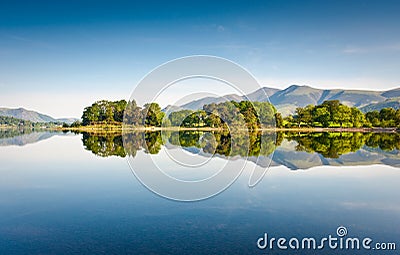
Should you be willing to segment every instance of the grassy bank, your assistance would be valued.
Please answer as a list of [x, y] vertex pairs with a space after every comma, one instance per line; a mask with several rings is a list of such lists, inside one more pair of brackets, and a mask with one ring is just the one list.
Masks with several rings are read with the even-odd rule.
[[[196, 127], [198, 128], [173, 127], [155, 127], [133, 126], [126, 126], [111, 124], [113, 125], [105, 124], [99, 125], [93, 125], [74, 127], [61, 127], [56, 130], [68, 131], [85, 132], [103, 132], [142, 131], [224, 131], [224, 128]], [[373, 128], [353, 128], [347, 127], [337, 128], [303, 127], [297, 128], [265, 128], [255, 129], [254, 132], [263, 131], [275, 131], [298, 132], [398, 132], [397, 128], [381, 128], [377, 127]], [[245, 129], [234, 129], [241, 131], [248, 131]]]

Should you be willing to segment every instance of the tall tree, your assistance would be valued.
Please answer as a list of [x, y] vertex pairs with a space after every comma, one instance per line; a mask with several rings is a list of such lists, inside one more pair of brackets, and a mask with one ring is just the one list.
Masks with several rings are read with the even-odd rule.
[[348, 106], [341, 104], [339, 104], [331, 114], [333, 114], [333, 118], [332, 119], [334, 123], [339, 123], [341, 128], [344, 125], [342, 124], [349, 123], [351, 119], [351, 110]]
[[160, 127], [162, 123], [163, 117], [164, 119], [164, 114], [161, 110], [160, 106], [156, 103], [152, 102], [154, 103], [149, 103], [144, 105], [143, 114], [144, 112], [143, 116], [145, 116], [145, 125], [148, 126], [155, 126]]
[[353, 127], [360, 127], [364, 126], [366, 121], [365, 116], [358, 108], [354, 107], [352, 107], [351, 110], [351, 122]]
[[142, 112], [142, 108], [138, 106], [137, 105], [135, 100], [133, 100], [128, 102], [124, 112], [125, 124], [133, 125], [135, 126], [139, 126], [144, 124], [144, 120]]
[[330, 118], [330, 114], [329, 110], [325, 107], [321, 105], [319, 106], [317, 106], [314, 111], [314, 117], [317, 122], [322, 123], [320, 124], [324, 127], [329, 127]]

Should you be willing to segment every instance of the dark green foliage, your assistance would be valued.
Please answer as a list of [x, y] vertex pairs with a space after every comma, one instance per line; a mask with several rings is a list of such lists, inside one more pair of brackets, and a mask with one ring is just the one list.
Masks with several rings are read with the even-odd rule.
[[120, 135], [109, 134], [105, 136], [98, 135], [94, 135], [87, 133], [83, 133], [83, 137], [82, 139], [85, 149], [92, 151], [93, 153], [102, 157], [115, 156], [125, 157], [126, 155], [123, 145], [122, 138]]
[[283, 119], [281, 113], [277, 112], [276, 114], [275, 112], [276, 127], [278, 128], [282, 128], [283, 126]]
[[12, 117], [4, 116], [0, 116], [0, 125], [14, 126], [18, 126], [31, 127], [35, 124], [34, 123], [30, 121], [19, 119]]
[[111, 102], [113, 101], [101, 100], [103, 101], [98, 101], [94, 103], [90, 106], [85, 108], [82, 117], [82, 124], [87, 125], [103, 123], [112, 124], [118, 122], [122, 122], [123, 120], [124, 110], [128, 103], [124, 100], [117, 101]]
[[[207, 153], [224, 155], [225, 156], [269, 156], [281, 142], [283, 138], [275, 133], [250, 132], [248, 135], [234, 139], [228, 130], [221, 132], [185, 131], [174, 132], [168, 133], [164, 133], [164, 138], [174, 145], [185, 147], [196, 147], [201, 149]], [[161, 132], [158, 131], [154, 132], [139, 132], [127, 133], [123, 135], [110, 133], [108, 134], [97, 134], [83, 133], [82, 139], [85, 149], [92, 151], [93, 153], [102, 157], [115, 156], [124, 157], [128, 155], [135, 156], [138, 151], [144, 149], [144, 153], [155, 154], [159, 153], [164, 142]]]
[[162, 144], [163, 146], [163, 141], [161, 136], [161, 132], [157, 131], [158, 132], [146, 132], [144, 136], [145, 145], [145, 152], [151, 154], [158, 154], [158, 153], [161, 149]]
[[90, 106], [85, 108], [82, 117], [82, 125], [111, 124], [121, 124], [124, 120], [125, 116], [125, 124], [128, 124], [136, 126], [140, 126], [144, 125], [149, 126], [161, 126], [162, 121], [164, 114], [161, 110], [160, 106], [156, 103], [145, 104], [143, 109], [137, 105], [134, 100], [127, 102], [124, 100], [116, 101], [112, 101], [102, 100], [94, 103]]
[[294, 116], [290, 116], [285, 118], [286, 122], [286, 127], [292, 127], [295, 125], [298, 127], [304, 126], [311, 127], [357, 127], [368, 126], [368, 122], [366, 120], [364, 114], [360, 110], [355, 107], [351, 108], [347, 106], [342, 104], [337, 100], [329, 100], [324, 102], [320, 105], [315, 106], [313, 105], [309, 105], [303, 108], [302, 107], [298, 107]]
[[380, 111], [371, 111], [364, 114], [357, 107], [349, 107], [340, 103], [338, 100], [328, 100], [317, 106], [310, 105], [304, 108], [298, 107], [294, 116], [285, 117], [286, 127], [291, 127], [295, 126], [299, 127], [303, 126], [314, 127], [354, 127], [358, 128], [363, 127], [400, 127], [400, 110], [395, 110], [392, 108], [385, 108]]
[[99, 134], [93, 134], [85, 132], [84, 131], [82, 140], [84, 145], [85, 149], [90, 151], [99, 156], [104, 157], [115, 156], [124, 157], [128, 155], [131, 156], [135, 156], [138, 150], [145, 149], [145, 153], [157, 154], [160, 150], [163, 143], [160, 132], [151, 132], [141, 133], [139, 132], [127, 133], [123, 135], [117, 133]]
[[366, 145], [370, 147], [379, 148], [386, 151], [399, 150], [400, 150], [400, 134], [398, 133], [371, 133], [366, 142]]
[[[94, 134], [84, 133], [82, 140], [85, 148], [102, 157], [115, 156], [125, 157], [126, 155], [135, 156], [138, 150], [144, 150], [145, 153], [158, 154], [167, 139], [173, 145], [185, 147], [195, 147], [201, 149], [206, 153], [228, 156], [268, 156], [280, 145], [284, 138], [290, 141], [294, 140], [297, 144], [296, 150], [311, 153], [317, 152], [327, 158], [338, 158], [342, 155], [357, 151], [365, 145], [369, 147], [380, 149], [386, 151], [400, 150], [400, 134], [396, 133], [366, 133], [336, 132], [314, 133], [284, 132], [273, 133], [263, 132], [249, 132], [245, 135], [233, 138], [228, 130], [218, 132], [188, 131], [170, 132], [172, 133], [151, 132], [139, 132], [127, 133], [122, 136], [121, 134]], [[163, 134], [165, 140], [161, 139]]]
[[379, 148], [386, 151], [399, 150], [400, 148], [400, 134], [396, 133], [356, 133], [358, 132], [350, 133], [327, 132], [325, 133], [299, 133], [289, 132], [284, 135], [289, 140], [295, 140], [297, 144], [296, 150], [311, 153], [316, 152], [322, 155], [326, 158], [338, 158], [342, 155], [359, 150], [362, 146], [366, 145], [369, 147]]
[[160, 106], [156, 103], [150, 103], [144, 105], [143, 114], [144, 117], [145, 115], [145, 120], [144, 122], [146, 126], [153, 126], [160, 127], [162, 123], [163, 117], [164, 119], [164, 114], [161, 110]]
[[27, 120], [19, 119], [13, 117], [5, 116], [0, 116], [0, 125], [14, 128], [25, 129], [40, 129], [51, 128], [64, 125], [68, 125], [64, 123], [54, 122], [32, 122]]
[[[246, 127], [250, 130], [258, 129], [262, 126], [274, 127], [276, 123], [275, 117], [276, 111], [275, 107], [271, 104], [267, 102], [254, 102], [246, 101], [236, 102], [233, 101], [229, 102], [225, 102], [217, 104], [214, 103], [203, 106], [203, 110], [194, 111], [186, 110], [170, 113], [169, 118], [172, 126], [191, 127], [232, 128], [242, 128]], [[278, 115], [282, 119], [281, 116]]]
[[379, 111], [372, 111], [365, 114], [366, 118], [372, 126], [377, 127], [400, 127], [400, 109], [396, 110], [392, 108], [384, 108]]
[[[328, 100], [317, 106], [309, 105], [303, 108], [298, 106], [294, 115], [282, 119], [282, 115], [276, 111], [275, 107], [270, 102], [255, 102], [245, 101], [237, 102], [233, 101], [216, 104], [215, 103], [204, 105], [202, 110], [195, 111], [189, 110], [184, 110], [173, 112], [166, 118], [160, 107], [157, 103], [149, 103], [144, 105], [144, 108], [139, 107], [134, 100], [127, 102], [123, 100], [111, 102], [111, 101], [102, 100], [95, 103], [85, 109], [82, 116], [82, 125], [107, 124], [121, 124], [125, 119], [125, 124], [137, 126], [152, 126], [156, 127], [165, 126], [170, 126], [190, 128], [200, 128], [204, 127], [217, 128], [246, 128], [249, 130], [255, 130], [264, 127], [338, 127], [400, 127], [400, 109], [397, 111], [391, 108], [384, 108], [380, 112], [374, 111], [363, 114], [357, 107], [349, 107], [340, 103], [338, 100]], [[16, 125], [20, 125], [20, 121], [9, 119]], [[73, 124], [70, 126], [80, 126], [79, 122]], [[29, 122], [21, 122], [25, 125], [29, 125]]]
[[303, 134], [295, 133], [286, 133], [287, 140], [295, 140], [297, 144], [296, 150], [310, 152], [308, 153], [316, 152], [322, 155], [327, 158], [339, 158], [339, 156], [345, 154], [359, 150], [366, 142], [366, 138], [367, 140], [369, 135], [368, 133], [307, 133]]
[[179, 111], [170, 113], [168, 117], [170, 120], [172, 126], [181, 126], [186, 118], [191, 114], [194, 112], [191, 110], [183, 110]]

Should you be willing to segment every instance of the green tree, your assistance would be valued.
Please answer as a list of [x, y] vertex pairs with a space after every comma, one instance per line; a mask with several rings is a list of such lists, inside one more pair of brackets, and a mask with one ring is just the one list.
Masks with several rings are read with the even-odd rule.
[[358, 128], [364, 126], [366, 122], [365, 116], [358, 108], [354, 107], [352, 107], [351, 110], [351, 122], [353, 127], [357, 127]]
[[382, 108], [379, 113], [379, 117], [381, 124], [382, 127], [395, 127], [396, 125], [396, 111], [392, 108]]
[[313, 122], [313, 115], [314, 107], [313, 105], [309, 105], [304, 108], [300, 107], [296, 108], [296, 113], [295, 117], [298, 127], [301, 127], [301, 123], [305, 123], [307, 126], [311, 126]]
[[136, 101], [134, 100], [130, 101], [128, 101], [127, 105], [125, 108], [124, 112], [125, 124], [133, 125], [135, 126], [139, 126], [144, 124], [144, 120], [141, 107], [137, 106]]
[[296, 122], [298, 127], [300, 128], [301, 127], [302, 119], [302, 114], [304, 110], [302, 107], [297, 107], [295, 111], [295, 114], [293, 118]]
[[265, 114], [266, 115], [268, 114], [264, 112], [268, 110], [264, 106], [264, 105], [260, 103], [258, 105], [258, 110], [256, 110], [252, 102], [248, 101], [242, 101], [238, 103], [233, 101], [231, 103], [236, 107], [237, 107], [241, 115], [242, 115], [247, 128], [251, 130], [259, 128], [261, 126], [260, 119], [258, 114], [262, 111], [263, 111], [263, 119]]
[[368, 112], [364, 115], [366, 116], [366, 120], [373, 126], [376, 127], [380, 126], [379, 112], [375, 110], [373, 111]]
[[281, 113], [277, 112], [276, 114], [275, 112], [276, 127], [278, 128], [282, 128], [283, 126], [283, 119]]
[[119, 122], [123, 122], [125, 108], [127, 107], [127, 102], [125, 100], [121, 100], [113, 103], [114, 105], [114, 112], [113, 117], [114, 121]]
[[82, 124], [84, 125], [88, 125], [93, 124], [100, 121], [100, 107], [97, 102], [95, 103], [94, 103], [90, 106], [85, 108], [83, 112], [82, 119]]
[[316, 106], [314, 112], [314, 117], [315, 121], [321, 123], [322, 126], [325, 127], [329, 127], [330, 116], [330, 112], [329, 111], [326, 107], [322, 106]]
[[339, 104], [335, 109], [333, 113], [330, 114], [333, 114], [333, 122], [335, 123], [339, 123], [341, 128], [342, 126], [343, 128], [343, 124], [349, 123], [351, 119], [351, 110], [349, 107], [342, 104]]
[[143, 114], [144, 117], [145, 115], [145, 125], [148, 126], [153, 126], [160, 127], [162, 123], [163, 117], [164, 119], [164, 114], [161, 110], [160, 106], [156, 103], [149, 103], [144, 105]]
[[191, 110], [180, 110], [182, 111], [171, 112], [168, 117], [170, 121], [172, 126], [181, 126], [182, 123], [186, 117], [193, 113], [193, 111]]
[[267, 102], [253, 102], [253, 105], [256, 111], [256, 117], [258, 117], [258, 121], [261, 125], [266, 126], [275, 126], [276, 124], [275, 114], [277, 113], [276, 109], [271, 103]]

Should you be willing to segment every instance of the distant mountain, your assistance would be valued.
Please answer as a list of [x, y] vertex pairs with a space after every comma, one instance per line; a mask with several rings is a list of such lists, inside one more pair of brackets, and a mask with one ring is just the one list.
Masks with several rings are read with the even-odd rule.
[[266, 95], [270, 98], [273, 95], [280, 91], [279, 89], [273, 88], [264, 87], [254, 92], [247, 95], [248, 100], [262, 102], [266, 101], [266, 99], [265, 95]]
[[245, 96], [240, 96], [235, 94], [231, 94], [220, 97], [207, 97], [192, 101], [183, 105], [179, 106], [180, 109], [186, 109], [195, 110], [202, 109], [203, 105], [207, 104], [216, 103], [220, 103], [228, 101], [235, 101], [237, 102], [245, 100], [256, 101], [263, 102], [268, 100], [269, 99], [265, 96], [268, 95], [268, 98], [269, 97], [279, 91], [279, 89], [264, 87], [249, 94]]
[[400, 97], [400, 88], [395, 88], [397, 89], [394, 89], [387, 91], [383, 93], [382, 92], [382, 96], [387, 97], [385, 98], [389, 98]]
[[27, 110], [23, 108], [12, 109], [8, 108], [0, 108], [0, 116], [6, 116], [13, 117], [19, 119], [28, 120], [34, 122], [62, 122], [69, 123], [69, 124], [79, 119], [74, 118], [68, 118], [56, 119], [48, 115], [43, 114], [35, 111]]
[[60, 122], [70, 124], [80, 119], [77, 118], [59, 118], [55, 120], [58, 122]]
[[317, 89], [307, 86], [293, 85], [283, 90], [277, 92], [269, 98], [270, 100], [284, 116], [291, 114], [295, 111], [296, 107], [304, 107], [310, 104], [315, 105], [321, 104], [326, 100], [338, 100], [342, 103], [349, 106], [355, 106], [359, 108], [372, 104], [381, 102], [387, 99], [387, 98], [383, 96], [383, 92], [379, 91], [351, 90], [336, 89], [330, 90], [325, 90]]
[[170, 105], [166, 106], [163, 110], [162, 108], [162, 112], [166, 113], [167, 112], [174, 112], [183, 110], [185, 109], [179, 106]]
[[374, 110], [378, 110], [378, 111], [384, 108], [388, 108], [390, 107], [396, 109], [400, 109], [400, 97], [395, 97], [393, 98], [389, 98], [382, 102], [370, 104], [361, 108], [361, 111], [366, 112], [372, 111]]
[[[285, 116], [293, 113], [297, 107], [304, 107], [310, 104], [317, 105], [322, 103], [326, 100], [338, 100], [342, 103], [349, 106], [354, 106], [360, 108], [372, 106], [379, 110], [389, 105], [396, 108], [399, 108], [400, 88], [387, 91], [348, 90], [340, 89], [325, 90], [313, 88], [309, 86], [292, 85], [285, 89], [281, 90], [278, 89], [265, 87], [258, 90], [245, 96], [232, 95], [228, 95], [221, 97], [207, 97], [190, 102], [180, 106], [180, 109], [189, 109], [193, 110], [202, 109], [204, 104], [217, 103], [228, 101], [239, 101], [247, 99], [261, 102], [268, 101], [267, 94], [271, 103]], [[386, 101], [392, 103], [389, 104], [379, 104]]]
[[229, 95], [227, 95], [220, 97], [207, 97], [187, 103], [179, 107], [183, 108], [181, 109], [186, 109], [195, 110], [202, 109], [203, 105], [207, 104], [216, 103], [220, 103], [228, 101], [243, 101], [244, 99], [244, 97], [233, 94]]

